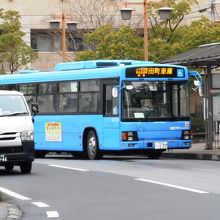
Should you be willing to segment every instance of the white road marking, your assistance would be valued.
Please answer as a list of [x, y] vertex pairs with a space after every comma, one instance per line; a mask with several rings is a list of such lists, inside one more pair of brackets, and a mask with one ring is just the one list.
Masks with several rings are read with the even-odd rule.
[[77, 168], [68, 167], [64, 166], [54, 165], [48, 165], [48, 166], [60, 168], [73, 170], [77, 171], [81, 171], [85, 172], [89, 171], [89, 170]]
[[46, 214], [47, 212], [47, 217], [50, 218], [58, 218], [59, 216], [58, 212], [56, 211], [47, 211]]
[[165, 186], [179, 189], [193, 192], [203, 194], [208, 194], [209, 192], [199, 190], [191, 188], [184, 187], [176, 185], [165, 183], [152, 180], [147, 179], [135, 178], [135, 180], [146, 182], [156, 184]]
[[21, 200], [31, 200], [31, 198], [29, 198], [14, 192], [2, 187], [0, 187], [0, 190], [1, 192], [13, 197], [14, 197]]
[[50, 207], [50, 206], [44, 203], [40, 202], [32, 202], [32, 204], [36, 205], [36, 206], [41, 208]]

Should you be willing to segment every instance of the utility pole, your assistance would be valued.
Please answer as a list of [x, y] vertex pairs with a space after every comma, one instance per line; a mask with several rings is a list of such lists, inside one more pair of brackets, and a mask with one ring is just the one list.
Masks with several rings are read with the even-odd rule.
[[215, 18], [216, 4], [215, 0], [211, 0], [211, 21], [214, 22], [215, 22], [216, 19]]

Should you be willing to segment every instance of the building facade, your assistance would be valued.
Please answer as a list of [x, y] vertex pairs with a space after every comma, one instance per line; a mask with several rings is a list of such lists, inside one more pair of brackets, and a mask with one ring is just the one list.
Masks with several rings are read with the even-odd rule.
[[[116, 27], [119, 27], [125, 23], [121, 19], [119, 9], [123, 7], [123, 0], [44, 0], [1, 0], [0, 7], [6, 10], [17, 10], [21, 16], [22, 31], [25, 33], [24, 39], [26, 43], [39, 53], [39, 57], [35, 62], [31, 64], [31, 68], [36, 68], [42, 71], [53, 69], [55, 64], [63, 61], [61, 49], [62, 48], [61, 33], [61, 28], [55, 30], [51, 28], [50, 24], [52, 20], [57, 20], [61, 22], [62, 15], [65, 15], [65, 25], [70, 21], [74, 21], [77, 22], [77, 29], [73, 30], [68, 30], [66, 26], [67, 52], [68, 60], [74, 60], [74, 51], [81, 51], [85, 49], [83, 43], [83, 34], [88, 30], [94, 29], [102, 24], [111, 23]], [[210, 2], [206, 0], [199, 0], [199, 4], [193, 7], [192, 12], [184, 19], [185, 23], [190, 22], [195, 19], [198, 19], [202, 16], [206, 16], [213, 20], [218, 21], [220, 20], [218, 16], [218, 4], [211, 0]], [[133, 7], [135, 11], [131, 21], [126, 21], [126, 24], [134, 25], [139, 28], [143, 28], [143, 8], [138, 5]], [[143, 0], [138, 0], [135, 2], [143, 2]]]

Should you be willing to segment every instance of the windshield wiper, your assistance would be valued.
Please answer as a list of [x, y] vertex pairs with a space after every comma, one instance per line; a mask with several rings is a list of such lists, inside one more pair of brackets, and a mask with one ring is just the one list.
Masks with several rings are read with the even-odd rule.
[[5, 115], [1, 115], [1, 117], [13, 116], [24, 115], [28, 115], [28, 112], [15, 112], [13, 113], [7, 114]]

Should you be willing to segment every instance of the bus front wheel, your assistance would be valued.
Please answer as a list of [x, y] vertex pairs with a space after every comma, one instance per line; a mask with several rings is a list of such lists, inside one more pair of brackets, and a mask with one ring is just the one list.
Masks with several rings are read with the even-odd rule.
[[100, 159], [102, 155], [99, 149], [98, 139], [94, 130], [89, 130], [88, 134], [87, 132], [86, 144], [86, 148], [87, 154], [89, 159], [93, 160], [98, 159]]

